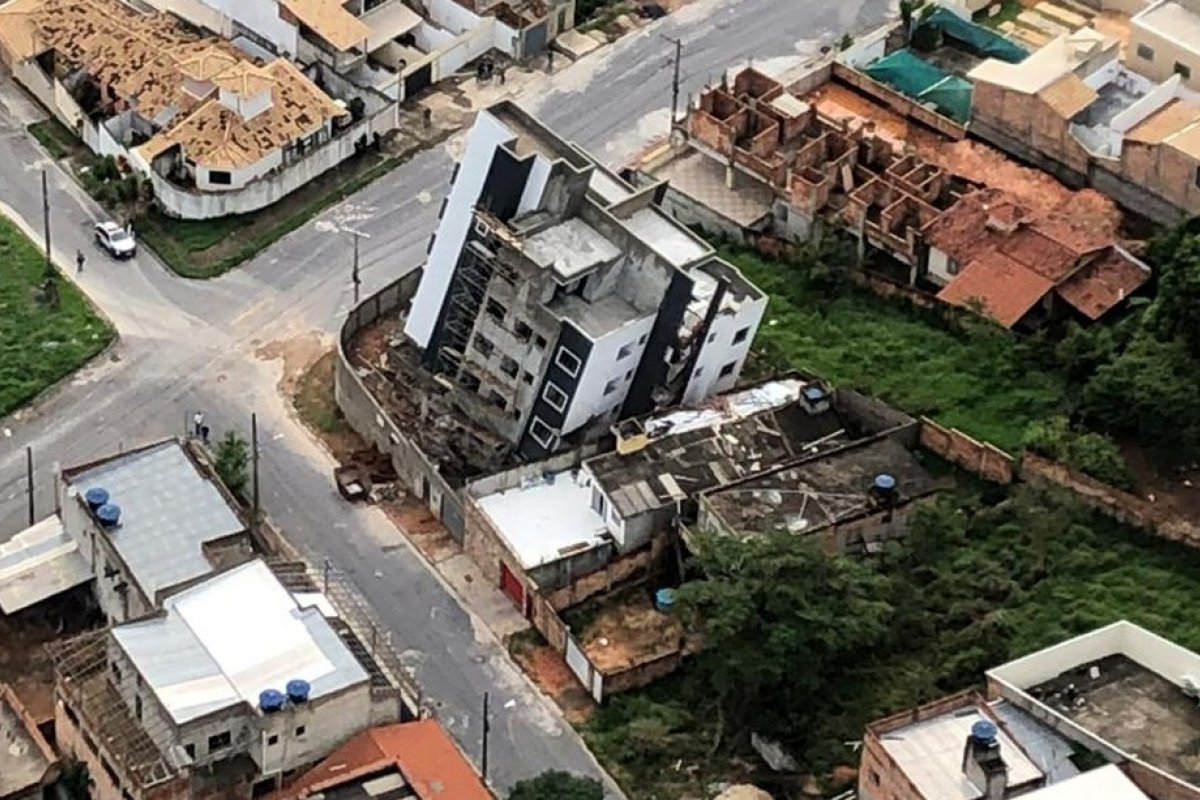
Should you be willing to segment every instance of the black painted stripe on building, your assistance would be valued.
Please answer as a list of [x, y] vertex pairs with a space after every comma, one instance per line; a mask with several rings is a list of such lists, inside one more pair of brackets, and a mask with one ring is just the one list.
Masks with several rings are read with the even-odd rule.
[[[569, 322], [563, 321], [559, 336], [550, 355], [550, 362], [541, 382], [517, 449], [518, 455], [526, 461], [535, 461], [545, 457], [553, 451], [554, 441], [547, 447], [538, 442], [530, 433], [536, 418], [557, 432], [561, 432], [587, 366], [593, 347], [593, 342]], [[567, 396], [562, 410], [558, 410], [545, 399], [546, 388], [551, 382]], [[558, 362], [560, 350], [565, 350], [579, 359], [579, 367], [574, 376]]]
[[667, 357], [670, 349], [676, 343], [679, 331], [692, 296], [693, 282], [684, 272], [676, 270], [673, 274], [647, 342], [645, 350], [634, 377], [621, 412], [621, 418], [642, 415], [655, 409], [654, 390], [666, 382], [668, 371]]

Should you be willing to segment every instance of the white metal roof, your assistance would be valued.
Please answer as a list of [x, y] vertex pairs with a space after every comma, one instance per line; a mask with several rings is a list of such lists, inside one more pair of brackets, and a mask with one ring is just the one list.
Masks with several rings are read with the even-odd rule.
[[115, 457], [91, 468], [68, 476], [67, 480], [79, 496], [95, 486], [109, 491], [110, 501], [122, 509], [120, 526], [108, 533], [109, 539], [132, 573], [134, 579], [153, 603], [158, 591], [203, 576], [213, 569], [201, 550], [201, 544], [243, 531], [244, 526], [214, 484], [202, 475], [176, 440], [169, 440], [156, 445]]
[[1143, 792], [1115, 765], [1109, 765], [1093, 770], [1064, 781], [1021, 796], [1031, 800], [1149, 800], [1148, 796]]
[[[983, 796], [983, 787], [977, 787], [966, 778], [962, 768], [963, 749], [973, 724], [986, 718], [977, 708], [968, 707], [928, 719], [880, 735], [882, 745], [898, 766], [924, 797], [930, 800], [976, 800]], [[1008, 786], [1016, 787], [1043, 777], [1043, 773], [1022, 751], [1003, 728], [999, 732], [1000, 753], [1008, 767]]]
[[268, 688], [283, 691], [288, 681], [299, 678], [310, 682], [314, 699], [366, 680], [368, 675], [328, 623], [318, 604], [302, 607], [260, 559], [227, 571], [164, 601], [165, 615], [116, 626], [111, 633], [176, 723], [182, 723], [242, 702], [257, 705], [260, 692]]
[[7, 614], [23, 609], [86, 582], [92, 578], [92, 572], [78, 549], [78, 545], [65, 533], [60, 516], [54, 515], [39, 522], [0, 545], [0, 610]]

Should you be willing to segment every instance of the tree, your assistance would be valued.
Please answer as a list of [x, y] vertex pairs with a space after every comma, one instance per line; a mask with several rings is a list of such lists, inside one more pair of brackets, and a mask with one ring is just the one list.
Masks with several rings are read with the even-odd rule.
[[543, 773], [534, 778], [521, 781], [514, 786], [509, 795], [509, 800], [603, 800], [603, 787], [597, 780], [576, 776], [563, 771], [551, 770]]
[[679, 606], [689, 629], [698, 631], [706, 646], [699, 662], [717, 699], [721, 721], [736, 735], [750, 731], [779, 736], [801, 728], [806, 712], [821, 705], [832, 681], [868, 654], [887, 636], [893, 612], [889, 584], [873, 562], [826, 556], [813, 539], [782, 533], [743, 540], [711, 534], [698, 535], [693, 562], [702, 577], [680, 587]]
[[1124, 459], [1115, 443], [1108, 437], [1098, 433], [1072, 428], [1065, 417], [1056, 416], [1049, 419], [1031, 424], [1025, 433], [1023, 444], [1027, 449], [1066, 464], [1075, 469], [1112, 485], [1125, 489], [1131, 487], [1131, 477]]
[[247, 482], [247, 466], [249, 458], [249, 449], [247, 441], [236, 431], [231, 430], [226, 433], [217, 446], [215, 468], [218, 475], [229, 491], [235, 495], [240, 496]]

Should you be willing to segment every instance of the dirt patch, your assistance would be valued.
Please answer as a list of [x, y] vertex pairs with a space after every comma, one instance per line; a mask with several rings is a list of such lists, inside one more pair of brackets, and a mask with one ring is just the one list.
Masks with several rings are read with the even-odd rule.
[[1189, 520], [1200, 519], [1200, 469], [1191, 464], [1180, 467], [1163, 466], [1164, 460], [1133, 442], [1121, 444], [1121, 449], [1133, 481], [1133, 493], [1153, 503], [1164, 512], [1171, 513]]
[[623, 670], [679, 651], [683, 645], [683, 629], [677, 620], [655, 609], [649, 590], [638, 587], [593, 602], [581, 613], [586, 619], [580, 634], [583, 649], [595, 667], [605, 673]]
[[10, 684], [35, 720], [41, 721], [54, 718], [54, 667], [45, 647], [48, 643], [71, 637], [88, 628], [92, 620], [87, 586], [77, 590], [38, 605], [23, 612], [8, 616], [0, 615], [0, 683]]
[[329, 374], [332, 378], [332, 350], [328, 350], [320, 335], [314, 332], [310, 332], [285, 340], [273, 341], [259, 347], [255, 352], [255, 356], [262, 360], [283, 360], [283, 373], [279, 386], [280, 391], [287, 395], [294, 394], [298, 383], [303, 375], [319, 360], [327, 356], [330, 360]]
[[586, 721], [596, 707], [593, 701], [574, 676], [560, 654], [546, 643], [521, 648], [514, 652], [514, 658], [529, 678], [560, 707], [568, 721], [573, 725], [578, 725]]
[[393, 523], [405, 536], [427, 559], [436, 564], [459, 553], [461, 549], [447, 530], [425, 505], [414, 498], [396, 502], [383, 503], [381, 507]]

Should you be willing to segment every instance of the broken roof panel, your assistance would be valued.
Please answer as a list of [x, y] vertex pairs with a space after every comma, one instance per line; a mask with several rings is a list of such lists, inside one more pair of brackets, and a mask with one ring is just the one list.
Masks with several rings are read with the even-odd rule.
[[337, 0], [279, 0], [281, 5], [322, 38], [341, 52], [364, 46], [371, 34], [371, 29], [358, 18], [343, 8]]
[[1075, 73], [1068, 73], [1039, 92], [1038, 96], [1057, 113], [1066, 118], [1070, 119], [1088, 107], [1098, 96], [1097, 91], [1088, 86]]
[[1149, 267], [1121, 248], [1115, 247], [1085, 266], [1057, 287], [1057, 293], [1067, 302], [1090, 320], [1098, 319], [1123, 301], [1147, 282], [1150, 277]]

